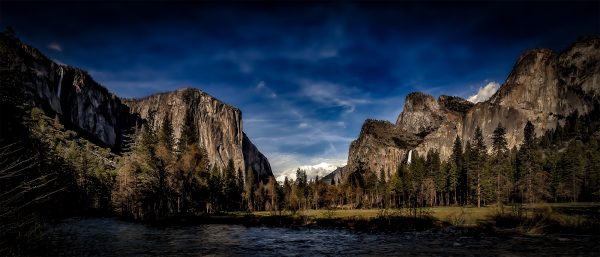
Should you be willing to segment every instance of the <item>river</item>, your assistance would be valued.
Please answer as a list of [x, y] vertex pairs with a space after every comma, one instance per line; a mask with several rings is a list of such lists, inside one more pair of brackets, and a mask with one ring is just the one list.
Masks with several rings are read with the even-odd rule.
[[466, 234], [457, 230], [448, 229], [417, 232], [358, 232], [345, 229], [335, 229], [252, 227], [216, 224], [183, 226], [152, 226], [122, 221], [110, 218], [72, 218], [48, 227], [44, 238], [32, 252], [32, 255], [71, 256], [257, 256], [397, 256], [402, 255], [425, 256], [469, 255], [506, 256], [576, 255], [587, 256], [600, 255], [599, 236], [555, 235], [534, 237], [526, 236], [493, 236], [481, 234]]

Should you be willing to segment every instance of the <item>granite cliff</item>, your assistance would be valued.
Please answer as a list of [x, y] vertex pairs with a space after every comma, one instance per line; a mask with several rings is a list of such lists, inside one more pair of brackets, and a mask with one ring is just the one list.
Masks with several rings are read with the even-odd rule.
[[379, 176], [381, 169], [388, 174], [394, 173], [400, 163], [406, 161], [409, 151], [413, 150], [421, 155], [426, 155], [429, 150], [438, 151], [444, 160], [450, 156], [453, 142], [458, 135], [463, 141], [470, 140], [476, 128], [480, 127], [489, 150], [493, 130], [499, 125], [506, 127], [508, 148], [518, 147], [523, 139], [523, 128], [527, 121], [532, 121], [537, 136], [564, 123], [566, 116], [576, 112], [583, 115], [592, 109], [592, 99], [600, 97], [600, 37], [581, 39], [564, 51], [558, 54], [548, 49], [535, 49], [526, 52], [519, 57], [507, 79], [498, 91], [487, 101], [474, 104], [458, 97], [442, 96], [436, 99], [432, 96], [418, 92], [409, 94], [406, 98], [403, 110], [395, 124], [385, 121], [368, 120], [364, 123], [358, 138], [351, 143], [349, 151], [347, 171], [376, 172]]
[[221, 168], [225, 168], [229, 160], [233, 160], [235, 167], [240, 168], [244, 171], [252, 168], [259, 178], [265, 180], [272, 175], [270, 165], [267, 159], [256, 147], [245, 134], [242, 129], [242, 114], [240, 110], [222, 102], [204, 92], [196, 89], [186, 88], [171, 92], [155, 94], [144, 98], [123, 100], [124, 104], [128, 106], [132, 115], [138, 114], [144, 119], [148, 118], [149, 113], [154, 113], [154, 127], [162, 127], [166, 115], [170, 120], [173, 127], [174, 136], [176, 141], [180, 138], [185, 118], [190, 116], [197, 130], [197, 137], [202, 145], [206, 150], [211, 161], [211, 165]]
[[252, 143], [243, 132], [241, 111], [214, 98], [205, 93], [195, 89], [181, 89], [173, 92], [157, 94], [140, 99], [132, 100], [121, 99], [93, 80], [88, 73], [80, 69], [56, 63], [43, 55], [40, 51], [23, 43], [8, 33], [0, 33], [0, 66], [4, 68], [1, 76], [14, 76], [23, 83], [23, 92], [27, 97], [29, 104], [42, 107], [48, 115], [55, 116], [65, 125], [76, 131], [88, 140], [104, 147], [109, 147], [115, 152], [124, 151], [124, 138], [147, 117], [149, 111], [156, 111], [155, 126], [159, 128], [165, 115], [169, 115], [172, 121], [175, 138], [179, 138], [184, 118], [189, 112], [198, 130], [199, 143], [206, 148], [211, 164], [223, 168], [231, 158], [236, 167], [245, 171], [251, 167], [258, 177], [264, 180], [273, 176], [268, 160]]
[[[87, 72], [73, 67], [59, 64], [49, 59], [36, 49], [21, 42], [10, 35], [2, 33], [0, 37], [0, 49], [2, 57], [1, 66], [6, 68], [1, 76], [14, 76], [22, 83], [24, 92], [30, 100], [30, 104], [39, 105], [49, 112], [58, 115], [62, 122], [83, 133], [93, 142], [115, 149], [119, 148], [124, 132], [130, 126], [128, 122], [136, 120], [130, 119], [127, 106], [123, 105], [119, 98], [93, 80]], [[20, 72], [7, 72], [12, 70]]]

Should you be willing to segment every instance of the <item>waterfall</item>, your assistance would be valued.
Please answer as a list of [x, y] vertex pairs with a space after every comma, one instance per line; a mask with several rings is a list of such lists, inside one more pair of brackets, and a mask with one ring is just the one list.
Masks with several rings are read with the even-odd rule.
[[61, 91], [63, 76], [63, 70], [62, 65], [59, 70], [60, 75], [60, 79], [59, 79], [57, 95], [57, 96], [59, 100], [61, 95]]
[[410, 164], [412, 159], [412, 151], [414, 150], [410, 150], [408, 155], [407, 164]]

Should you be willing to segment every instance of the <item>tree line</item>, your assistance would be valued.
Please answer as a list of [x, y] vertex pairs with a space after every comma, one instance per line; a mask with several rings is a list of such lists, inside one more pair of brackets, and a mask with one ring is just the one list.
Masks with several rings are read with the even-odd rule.
[[532, 122], [527, 122], [523, 129], [524, 141], [517, 147], [508, 150], [505, 127], [500, 125], [493, 131], [489, 149], [485, 143], [481, 128], [476, 128], [471, 140], [463, 141], [459, 136], [455, 138], [450, 158], [442, 161], [439, 152], [431, 150], [425, 156], [413, 151], [411, 163], [400, 163], [395, 173], [375, 172], [359, 169], [351, 172], [341, 181], [323, 181], [319, 178], [308, 179], [306, 171], [297, 169], [295, 181], [287, 178], [280, 184], [272, 178], [265, 182], [258, 181], [251, 170], [244, 173], [231, 162], [222, 170], [209, 166], [205, 150], [196, 141], [193, 122], [185, 122], [181, 139], [175, 144], [170, 121], [166, 116], [161, 128], [152, 128], [153, 116], [149, 117], [135, 141], [134, 148], [123, 160], [117, 173], [115, 189], [113, 193], [113, 204], [122, 214], [144, 219], [155, 219], [172, 215], [187, 214], [195, 215], [225, 211], [295, 211], [305, 209], [344, 208], [411, 208], [441, 206], [481, 206], [493, 204], [501, 205], [520, 203], [592, 201], [600, 201], [600, 114], [597, 106], [585, 116], [574, 113], [566, 118], [563, 125], [537, 138]]
[[464, 142], [459, 136], [455, 138], [451, 156], [448, 160], [442, 161], [438, 152], [431, 150], [424, 157], [413, 151], [411, 163], [401, 163], [394, 174], [388, 174], [382, 171], [378, 173], [359, 169], [351, 172], [343, 182], [335, 186], [336, 180], [325, 184], [317, 178], [307, 183], [304, 170], [297, 170], [297, 180], [290, 182], [286, 179], [283, 185], [285, 194], [283, 206], [289, 208], [380, 208], [451, 206], [472, 206], [516, 204], [526, 203], [596, 201], [600, 201], [600, 109], [597, 102], [593, 111], [585, 115], [574, 113], [565, 118], [565, 124], [536, 138], [534, 125], [528, 121], [523, 129], [524, 139], [518, 148], [508, 149], [505, 128], [500, 124], [491, 134], [491, 148], [486, 147], [481, 129], [476, 127], [472, 140]]

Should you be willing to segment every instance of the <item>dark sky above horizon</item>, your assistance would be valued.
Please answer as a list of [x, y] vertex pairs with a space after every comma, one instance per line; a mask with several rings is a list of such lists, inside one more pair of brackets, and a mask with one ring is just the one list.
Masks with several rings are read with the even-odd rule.
[[244, 130], [270, 161], [276, 176], [288, 175], [300, 165], [318, 165], [327, 168], [346, 163], [349, 143], [358, 136], [362, 122], [368, 118], [382, 119], [394, 122], [401, 111], [406, 93], [421, 91], [437, 96], [443, 94], [467, 97], [477, 94], [479, 89], [488, 86], [480, 96], [484, 97], [505, 80], [518, 56], [527, 49], [542, 47], [561, 51], [581, 36], [600, 35], [600, 2], [439, 2], [357, 2], [227, 2], [223, 3], [161, 2], [27, 2], [23, 3], [0, 1], [0, 27], [11, 26], [21, 40], [36, 47], [56, 61], [85, 69], [99, 82], [118, 95], [124, 97], [139, 97], [183, 87], [195, 87], [243, 110]]

